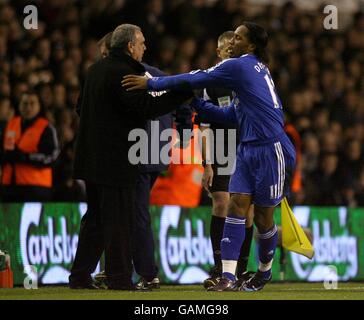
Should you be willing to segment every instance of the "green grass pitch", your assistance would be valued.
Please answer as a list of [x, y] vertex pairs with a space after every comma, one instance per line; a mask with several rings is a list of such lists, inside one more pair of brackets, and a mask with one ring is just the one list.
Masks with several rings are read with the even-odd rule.
[[239, 292], [207, 292], [199, 285], [193, 285], [163, 286], [150, 292], [130, 292], [126, 291], [92, 290], [71, 290], [64, 286], [49, 286], [41, 287], [36, 290], [27, 290], [23, 288], [4, 289], [0, 289], [0, 300], [72, 300], [112, 300], [116, 299], [125, 300], [297, 300], [364, 300], [364, 283], [356, 282], [358, 283], [338, 283], [338, 288], [335, 290], [325, 290], [323, 283], [276, 283], [268, 284], [262, 291], [253, 293]]

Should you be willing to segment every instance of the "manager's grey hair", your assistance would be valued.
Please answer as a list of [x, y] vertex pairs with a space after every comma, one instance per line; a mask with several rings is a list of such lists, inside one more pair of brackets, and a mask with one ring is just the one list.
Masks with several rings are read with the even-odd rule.
[[121, 24], [112, 32], [110, 47], [113, 48], [117, 48], [126, 49], [129, 42], [130, 42], [134, 43], [136, 39], [136, 33], [137, 31], [141, 31], [141, 27], [131, 24]]

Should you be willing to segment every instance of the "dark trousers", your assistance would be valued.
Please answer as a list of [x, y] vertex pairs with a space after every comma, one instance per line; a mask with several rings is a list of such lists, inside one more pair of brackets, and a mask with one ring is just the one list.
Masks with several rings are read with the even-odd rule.
[[150, 192], [160, 172], [153, 172], [151, 173], [141, 173], [138, 175], [136, 187], [134, 211], [133, 236], [133, 262], [136, 273], [145, 278], [153, 278], [157, 276], [158, 272], [158, 268], [155, 263], [154, 250], [154, 242], [151, 224], [151, 219], [149, 210]]
[[106, 265], [106, 273], [110, 282], [119, 285], [131, 286], [132, 266], [132, 237], [131, 233], [132, 229], [133, 205], [134, 193], [135, 187], [121, 188], [97, 185], [86, 182], [87, 202], [88, 206], [86, 214], [82, 217], [78, 245], [75, 260], [71, 269], [70, 282], [83, 284], [91, 282], [91, 274], [95, 269], [103, 251], [108, 251], [105, 263]]

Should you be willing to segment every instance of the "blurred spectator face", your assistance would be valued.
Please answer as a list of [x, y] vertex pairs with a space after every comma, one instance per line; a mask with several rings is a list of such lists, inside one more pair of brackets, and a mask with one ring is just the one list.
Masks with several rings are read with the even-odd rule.
[[73, 106], [77, 104], [77, 102], [79, 95], [79, 87], [77, 86], [72, 86], [68, 88], [67, 89], [67, 100], [69, 104], [69, 105]]
[[30, 120], [37, 116], [39, 114], [40, 110], [40, 104], [38, 96], [35, 94], [23, 94], [20, 102], [19, 109], [21, 117], [26, 120]]
[[304, 141], [304, 153], [306, 154], [315, 155], [319, 155], [320, 151], [319, 141], [315, 135], [310, 134], [310, 135], [305, 136]]
[[73, 23], [78, 23], [80, 18], [79, 16], [79, 12], [76, 7], [69, 7], [66, 12], [65, 14], [65, 18], [66, 18], [68, 24]]
[[53, 96], [51, 88], [49, 85], [43, 85], [40, 91], [40, 98], [43, 104], [43, 105], [46, 109], [50, 108], [53, 102]]
[[82, 62], [82, 53], [80, 49], [78, 48], [71, 48], [69, 52], [69, 58], [71, 58], [74, 62], [76, 65], [80, 65]]
[[183, 41], [183, 42], [180, 47], [180, 52], [183, 57], [189, 59], [191, 59], [194, 55], [196, 51], [196, 43], [195, 39], [190, 38]]
[[350, 75], [356, 79], [359, 79], [362, 75], [362, 67], [361, 63], [357, 60], [352, 60], [349, 64], [348, 66], [349, 72]]
[[57, 62], [59, 62], [65, 59], [66, 55], [66, 50], [65, 52], [64, 44], [61, 42], [57, 42], [55, 46], [52, 53], [53, 53], [54, 60]]
[[6, 121], [10, 120], [11, 117], [13, 113], [13, 111], [11, 107], [10, 100], [8, 99], [1, 99], [0, 102], [0, 121]]
[[338, 139], [343, 136], [342, 135], [343, 130], [341, 124], [337, 122], [332, 122], [330, 125], [330, 130], [336, 137]]
[[150, 12], [157, 16], [160, 16], [162, 14], [163, 8], [163, 4], [161, 0], [151, 0], [149, 3], [149, 8]]
[[77, 47], [80, 45], [81, 39], [81, 35], [80, 28], [77, 26], [71, 26], [67, 31], [67, 36], [66, 36], [68, 44], [71, 47]]
[[9, 39], [12, 43], [13, 42], [20, 40], [22, 36], [23, 32], [23, 30], [21, 26], [18, 22], [17, 20], [13, 20], [9, 25]]
[[332, 153], [337, 152], [338, 146], [336, 138], [336, 135], [331, 132], [332, 131], [327, 131], [323, 136], [321, 143], [321, 150], [324, 152]]
[[301, 117], [296, 121], [296, 125], [298, 130], [301, 131], [309, 130], [311, 127], [311, 122], [310, 118], [305, 116], [306, 117]]
[[63, 43], [65, 41], [64, 36], [61, 30], [57, 29], [53, 31], [50, 36], [50, 39], [52, 43]]
[[329, 125], [329, 114], [327, 110], [321, 110], [316, 113], [316, 117], [314, 119], [314, 125], [315, 129], [320, 130], [327, 128]]
[[332, 87], [335, 79], [335, 73], [329, 70], [325, 70], [327, 71], [323, 71], [321, 77], [322, 86], [323, 86], [325, 90], [331, 90]]
[[309, 60], [305, 67], [305, 72], [310, 75], [318, 75], [319, 73], [319, 66], [317, 62], [318, 61], [313, 60]]
[[10, 6], [9, 5], [5, 5], [1, 7], [0, 14], [0, 20], [6, 22], [10, 23], [14, 18], [15, 20], [15, 13], [14, 9]]
[[346, 153], [348, 157], [351, 161], [356, 161], [360, 160], [361, 156], [361, 144], [359, 140], [352, 140], [349, 144], [348, 148]]
[[11, 93], [11, 89], [8, 78], [5, 74], [0, 74], [0, 95], [7, 97], [9, 97]]
[[292, 114], [297, 116], [303, 114], [305, 109], [303, 95], [301, 92], [293, 92], [291, 96], [291, 100], [290, 103], [289, 108]]
[[43, 61], [48, 61], [50, 57], [51, 51], [50, 41], [47, 39], [42, 39], [38, 42], [37, 46], [36, 53], [39, 58]]
[[20, 57], [16, 57], [15, 59], [14, 57], [14, 61], [12, 65], [12, 72], [16, 77], [20, 77], [25, 71], [25, 64], [24, 59]]
[[38, 39], [44, 36], [45, 36], [45, 29], [46, 27], [44, 22], [40, 21], [38, 21], [38, 28], [36, 29], [32, 29], [28, 30], [28, 34], [34, 39]]
[[345, 96], [345, 105], [348, 110], [353, 111], [355, 110], [358, 104], [358, 96], [354, 90], [350, 90]]
[[77, 69], [74, 62], [70, 59], [68, 57], [62, 64], [61, 72], [62, 74], [62, 80], [66, 83], [70, 84], [71, 85], [77, 85], [78, 83]]
[[98, 42], [92, 39], [90, 40], [88, 40], [85, 47], [85, 53], [86, 59], [89, 59], [93, 61], [96, 61], [99, 55], [99, 48], [97, 43]]
[[331, 175], [335, 173], [337, 169], [338, 163], [338, 158], [336, 154], [327, 154], [323, 156], [321, 163], [321, 167], [325, 175]]
[[54, 105], [58, 107], [62, 107], [65, 106], [66, 102], [66, 91], [64, 85], [60, 84], [58, 84], [53, 87], [53, 89]]
[[143, 33], [141, 31], [137, 30], [135, 33], [135, 41], [128, 44], [128, 52], [129, 50], [131, 57], [140, 62], [142, 61], [143, 56], [146, 49], [145, 40]]

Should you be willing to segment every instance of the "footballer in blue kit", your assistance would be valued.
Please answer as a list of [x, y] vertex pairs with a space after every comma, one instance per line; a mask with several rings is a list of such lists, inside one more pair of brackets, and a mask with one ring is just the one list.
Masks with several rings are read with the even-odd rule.
[[[295, 164], [295, 149], [284, 131], [284, 118], [281, 101], [278, 96], [268, 66], [268, 57], [266, 51], [268, 40], [267, 32], [257, 24], [250, 22], [245, 22], [235, 30], [230, 46], [231, 55], [236, 58], [227, 59], [211, 68], [174, 76], [153, 78], [148, 80], [142, 77], [131, 75], [124, 77], [123, 84], [126, 90], [143, 89], [159, 91], [169, 89], [185, 90], [214, 87], [228, 88], [234, 91], [234, 97], [231, 105], [226, 108], [221, 108], [201, 99], [195, 98], [191, 105], [208, 121], [236, 124], [239, 129], [240, 139], [234, 171], [229, 182], [230, 201], [221, 244], [221, 253], [223, 269], [223, 277], [210, 291], [230, 291], [234, 290], [251, 291], [261, 290], [272, 277], [272, 264], [278, 238], [277, 227], [273, 220], [274, 209], [289, 192], [290, 180]], [[235, 272], [240, 249], [245, 237], [245, 222], [249, 207], [253, 202], [254, 206], [254, 222], [258, 230], [258, 243], [259, 265], [257, 273], [240, 287], [235, 286]]]

